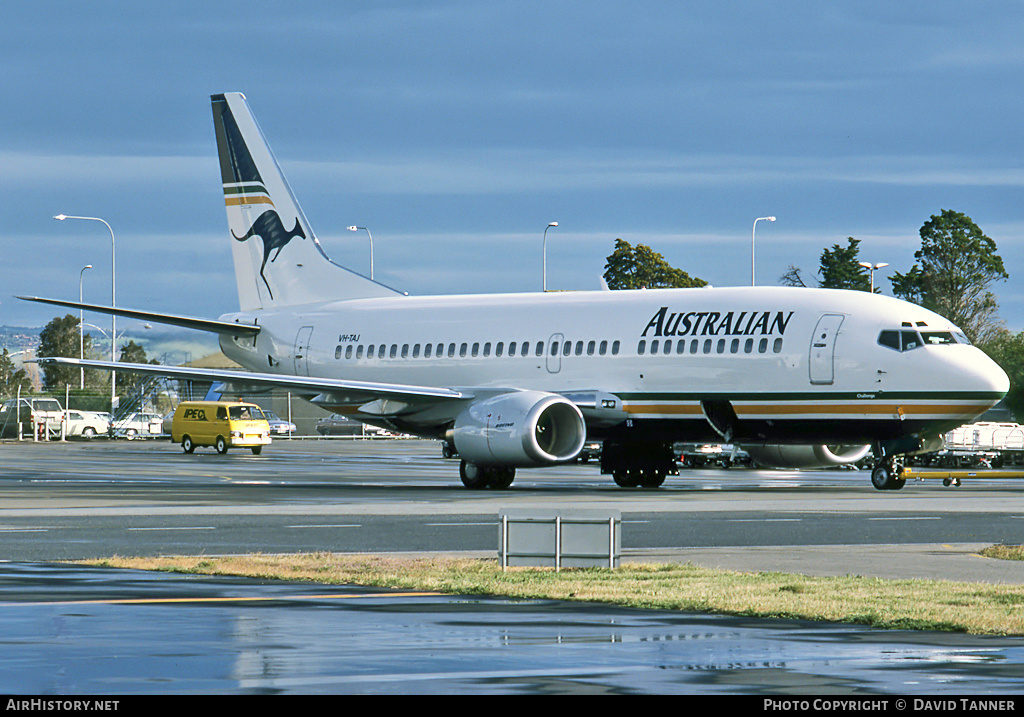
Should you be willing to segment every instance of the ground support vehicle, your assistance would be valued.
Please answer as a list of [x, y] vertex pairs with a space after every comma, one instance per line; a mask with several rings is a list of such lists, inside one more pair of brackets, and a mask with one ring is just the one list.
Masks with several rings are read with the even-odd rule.
[[176, 409], [172, 423], [172, 441], [180, 443], [185, 453], [193, 453], [197, 446], [212, 446], [221, 454], [225, 454], [232, 447], [248, 447], [256, 455], [260, 454], [264, 446], [271, 442], [270, 427], [260, 406], [243, 402], [186, 401], [180, 403]]

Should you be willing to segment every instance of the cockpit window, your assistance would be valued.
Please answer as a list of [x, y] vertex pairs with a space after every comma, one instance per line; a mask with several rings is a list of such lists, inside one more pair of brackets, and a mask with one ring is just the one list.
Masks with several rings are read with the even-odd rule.
[[903, 330], [899, 333], [901, 334], [902, 350], [907, 351], [917, 348], [923, 345], [920, 337], [917, 331], [907, 330]]
[[897, 351], [905, 352], [926, 345], [940, 345], [965, 344], [970, 345], [970, 341], [959, 331], [919, 331], [905, 327], [899, 330], [884, 330], [879, 333], [878, 344]]
[[916, 330], [908, 329], [905, 328], [901, 330], [884, 330], [879, 334], [878, 343], [894, 350], [903, 352], [915, 349], [923, 345], [922, 339]]
[[899, 332], [894, 330], [882, 330], [878, 339], [878, 343], [883, 346], [899, 351], [901, 350]]
[[925, 344], [932, 345], [955, 344], [957, 341], [951, 332], [941, 331], [924, 331], [920, 333]]

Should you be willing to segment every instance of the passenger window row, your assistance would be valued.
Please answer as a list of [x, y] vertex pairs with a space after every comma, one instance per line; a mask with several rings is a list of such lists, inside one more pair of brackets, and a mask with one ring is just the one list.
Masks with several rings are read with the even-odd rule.
[[[680, 339], [674, 342], [671, 338], [664, 340], [654, 339], [650, 341], [649, 351], [650, 355], [681, 355], [686, 354], [695, 355], [700, 353], [707, 354], [736, 354], [740, 353], [751, 354], [755, 352], [755, 339], [751, 337], [744, 339], [737, 338], [727, 339]], [[756, 353], [765, 354], [769, 349], [769, 340], [766, 336], [756, 341]], [[777, 337], [771, 344], [772, 353], [781, 353], [784, 339]], [[648, 351], [647, 340], [640, 340], [637, 349], [638, 355], [645, 355]]]
[[[484, 357], [526, 357], [532, 355], [539, 357], [545, 355], [545, 341], [507, 342], [462, 343], [390, 344], [341, 344], [336, 347], [335, 359], [412, 359]], [[560, 355], [592, 356], [619, 355], [620, 341], [592, 340], [588, 342], [552, 341], [548, 354], [553, 356]]]

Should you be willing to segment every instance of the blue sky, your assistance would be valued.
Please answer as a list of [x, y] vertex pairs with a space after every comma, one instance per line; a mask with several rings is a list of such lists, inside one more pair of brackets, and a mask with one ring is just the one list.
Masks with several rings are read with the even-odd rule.
[[548, 288], [595, 289], [616, 237], [651, 246], [673, 264], [718, 286], [749, 285], [751, 230], [755, 218], [775, 214], [779, 221], [757, 225], [757, 281], [773, 285], [791, 263], [813, 277], [822, 249], [856, 236], [863, 260], [891, 263], [875, 279], [889, 293], [888, 272], [910, 269], [923, 222], [944, 208], [967, 213], [997, 242], [1011, 278], [995, 287], [1010, 329], [1024, 330], [1022, 168], [1024, 3], [771, 2], [376, 2], [60, 3], [43, 1], [8, 6], [0, 32], [0, 207], [4, 289], [0, 294], [0, 324], [43, 326], [56, 310], [11, 299], [19, 293], [77, 299], [80, 268], [85, 265], [85, 300], [103, 302], [110, 298], [110, 238], [98, 222], [55, 222], [58, 213], [103, 217], [117, 236], [117, 300], [121, 306], [212, 316], [238, 308], [208, 97], [216, 92], [244, 92], [314, 229], [333, 259], [368, 274], [369, 252], [365, 234], [345, 231], [353, 223], [372, 229], [377, 280], [415, 294], [540, 290], [542, 232], [550, 220], [560, 224], [548, 233]]

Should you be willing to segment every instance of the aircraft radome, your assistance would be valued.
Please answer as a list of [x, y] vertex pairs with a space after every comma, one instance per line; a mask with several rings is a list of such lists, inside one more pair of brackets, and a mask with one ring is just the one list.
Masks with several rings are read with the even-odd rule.
[[518, 469], [572, 460], [587, 440], [603, 440], [601, 469], [623, 487], [658, 487], [675, 469], [673, 441], [739, 443], [761, 464], [783, 467], [825, 466], [854, 461], [874, 452], [873, 484], [882, 490], [903, 487], [894, 463], [900, 455], [936, 448], [941, 434], [978, 416], [1001, 399], [1008, 389], [1008, 376], [949, 321], [918, 306], [866, 292], [780, 287], [751, 287], [411, 297], [330, 261], [292, 194], [242, 94], [230, 93], [211, 97], [240, 309], [214, 320], [25, 297], [37, 301], [217, 332], [223, 352], [252, 373], [51, 358], [41, 360], [179, 378], [221, 381], [236, 389], [255, 385], [281, 387], [363, 422], [421, 436], [447, 439], [461, 455], [461, 481], [469, 488], [506, 488]]

